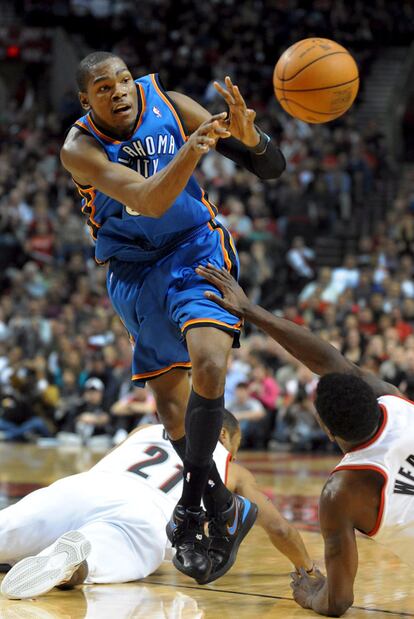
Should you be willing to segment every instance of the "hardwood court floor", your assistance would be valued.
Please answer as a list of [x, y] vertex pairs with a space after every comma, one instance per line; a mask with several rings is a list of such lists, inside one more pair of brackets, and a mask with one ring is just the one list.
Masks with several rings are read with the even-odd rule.
[[[166, 563], [154, 574], [141, 582], [122, 585], [91, 585], [65, 592], [55, 590], [46, 596], [30, 601], [9, 601], [0, 597], [0, 619], [248, 619], [304, 619], [317, 616], [312, 612], [301, 609], [292, 600], [289, 585], [290, 563], [276, 552], [260, 529], [255, 528], [241, 547], [237, 561], [230, 573], [215, 583], [202, 587], [178, 573], [171, 564]], [[280, 454], [245, 453], [239, 458], [256, 476], [262, 486], [288, 518], [296, 522], [313, 557], [322, 565], [323, 555], [322, 544], [317, 529], [317, 499], [324, 480], [339, 458]], [[413, 572], [391, 554], [372, 541], [361, 536], [358, 540], [360, 563], [355, 589], [355, 603], [345, 616], [351, 619], [383, 619], [395, 617], [414, 617], [414, 593], [412, 589]], [[38, 487], [50, 483], [59, 477], [87, 469], [102, 455], [78, 448], [64, 449], [42, 448], [20, 445], [0, 444], [0, 506]]]

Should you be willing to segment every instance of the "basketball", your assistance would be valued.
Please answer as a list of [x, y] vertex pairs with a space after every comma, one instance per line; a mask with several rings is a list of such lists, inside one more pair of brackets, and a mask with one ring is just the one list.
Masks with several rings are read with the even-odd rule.
[[273, 81], [275, 94], [280, 104], [287, 113], [296, 118], [308, 123], [325, 123], [337, 118], [344, 114], [352, 105], [358, 92], [359, 84], [359, 76], [357, 64], [352, 56], [345, 48], [334, 41], [322, 38], [308, 38], [295, 43], [284, 52], [274, 68]]

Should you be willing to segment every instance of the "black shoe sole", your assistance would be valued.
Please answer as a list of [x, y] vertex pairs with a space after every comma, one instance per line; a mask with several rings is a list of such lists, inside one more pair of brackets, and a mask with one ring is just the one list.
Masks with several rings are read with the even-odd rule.
[[[174, 556], [172, 560], [173, 564], [176, 568], [179, 571], [185, 575], [190, 577], [196, 580], [197, 583], [202, 584], [202, 580], [204, 583], [204, 579], [205, 575], [203, 576], [200, 575], [199, 577], [195, 576], [194, 573], [191, 573], [184, 570], [182, 565], [177, 559], [175, 555]], [[211, 570], [211, 566], [210, 568], [206, 573], [207, 578], [211, 577], [210, 576]]]
[[206, 579], [196, 579], [198, 584], [203, 585], [208, 584], [218, 579], [228, 572], [234, 564], [236, 559], [238, 550], [240, 545], [253, 526], [257, 518], [258, 512], [257, 504], [251, 503], [251, 508], [247, 517], [242, 526], [241, 530], [229, 556], [228, 561], [218, 570], [210, 573]]

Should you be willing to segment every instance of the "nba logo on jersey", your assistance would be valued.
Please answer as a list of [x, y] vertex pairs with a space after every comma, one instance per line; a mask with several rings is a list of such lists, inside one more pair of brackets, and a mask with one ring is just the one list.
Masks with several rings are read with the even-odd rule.
[[163, 117], [162, 116], [162, 115], [159, 109], [155, 106], [153, 106], [152, 110], [155, 115], [159, 118]]

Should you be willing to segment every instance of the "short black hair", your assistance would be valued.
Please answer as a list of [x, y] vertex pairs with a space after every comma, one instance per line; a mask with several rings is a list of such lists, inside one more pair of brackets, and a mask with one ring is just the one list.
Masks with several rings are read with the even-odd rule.
[[243, 382], [240, 382], [236, 385], [236, 389], [242, 388], [243, 389], [248, 389], [249, 387], [249, 383], [245, 382], [241, 381]]
[[237, 433], [240, 429], [239, 423], [236, 417], [228, 410], [224, 409], [223, 423], [223, 427], [228, 431], [231, 438]]
[[100, 51], [89, 53], [79, 64], [76, 73], [76, 79], [78, 87], [81, 92], [86, 92], [87, 88], [88, 81], [91, 69], [103, 62], [111, 58], [115, 58], [119, 59], [119, 56], [110, 52]]
[[315, 404], [318, 415], [333, 435], [350, 443], [357, 444], [367, 439], [375, 430], [378, 426], [380, 415], [380, 409], [374, 392], [368, 384], [361, 378], [352, 374], [330, 373], [323, 376], [320, 380], [317, 387]]

